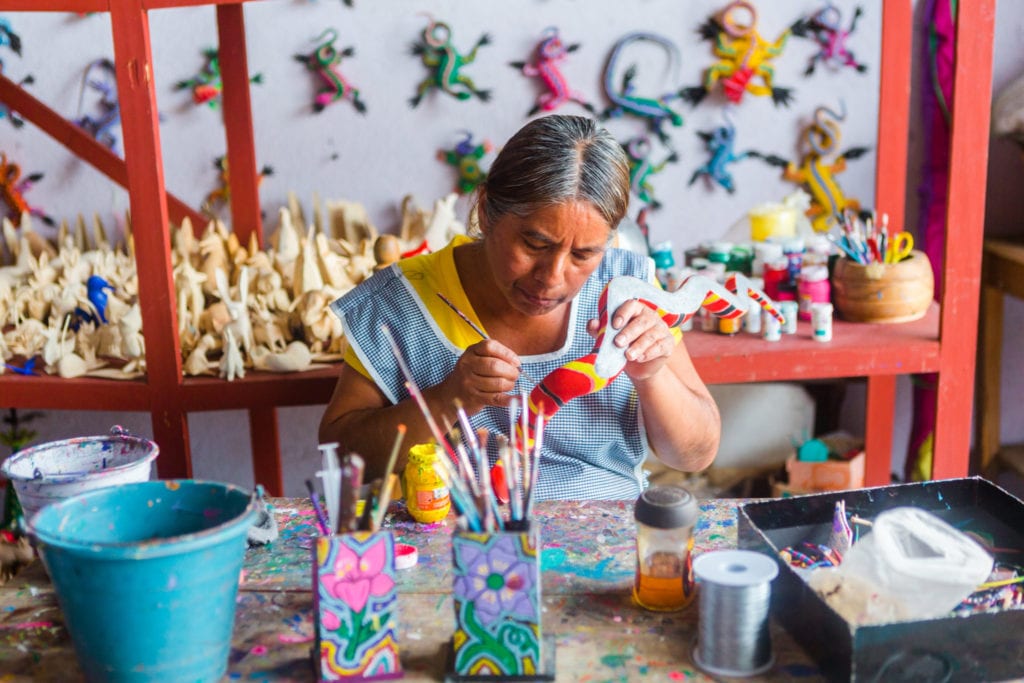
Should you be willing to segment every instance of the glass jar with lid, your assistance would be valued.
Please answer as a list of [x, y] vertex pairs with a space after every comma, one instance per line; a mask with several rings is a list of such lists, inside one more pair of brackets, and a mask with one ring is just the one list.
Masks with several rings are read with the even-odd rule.
[[633, 596], [636, 603], [647, 609], [659, 611], [672, 611], [684, 608], [692, 601], [695, 589], [692, 567], [693, 530], [699, 513], [696, 499], [686, 489], [675, 486], [652, 486], [641, 493], [634, 506], [636, 525], [636, 569]]

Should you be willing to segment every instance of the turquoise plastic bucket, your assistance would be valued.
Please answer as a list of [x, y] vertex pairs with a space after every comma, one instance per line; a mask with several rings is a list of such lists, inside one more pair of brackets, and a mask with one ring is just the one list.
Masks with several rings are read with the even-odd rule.
[[83, 672], [89, 681], [216, 681], [225, 673], [232, 635], [237, 589], [246, 547], [246, 535], [255, 513], [253, 494], [229, 484], [188, 480], [138, 482], [91, 491], [46, 506], [30, 520], [30, 532], [52, 580]]

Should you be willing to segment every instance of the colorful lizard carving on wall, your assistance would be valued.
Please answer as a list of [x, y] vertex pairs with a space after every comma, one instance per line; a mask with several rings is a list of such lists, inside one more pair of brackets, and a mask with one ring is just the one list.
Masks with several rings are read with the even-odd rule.
[[679, 92], [674, 91], [651, 97], [645, 97], [635, 94], [635, 87], [632, 82], [636, 76], [636, 68], [634, 64], [627, 68], [623, 75], [620, 89], [615, 87], [614, 80], [618, 64], [625, 49], [635, 43], [644, 41], [653, 43], [663, 48], [671, 62], [670, 66], [678, 65], [680, 59], [677, 46], [668, 39], [657, 34], [636, 32], [626, 35], [617, 42], [610, 55], [604, 73], [604, 87], [606, 95], [612, 103], [601, 116], [605, 119], [630, 114], [646, 120], [650, 128], [662, 142], [668, 142], [668, 134], [662, 129], [666, 122], [676, 127], [683, 126], [683, 117], [669, 106], [670, 101], [680, 98]]
[[[735, 0], [702, 24], [698, 31], [703, 38], [712, 42], [714, 54], [720, 59], [706, 70], [702, 86], [685, 88], [681, 95], [693, 105], [699, 104], [720, 82], [726, 99], [738, 105], [746, 92], [756, 96], [771, 96], [774, 104], [788, 106], [792, 99], [792, 89], [774, 86], [774, 69], [770, 62], [781, 54], [792, 31], [792, 27], [788, 28], [773, 42], [766, 41], [757, 30], [757, 11], [748, 0]], [[744, 24], [737, 16], [742, 10], [749, 16]]]
[[117, 142], [115, 131], [120, 121], [120, 112], [118, 100], [115, 67], [111, 60], [104, 58], [93, 61], [87, 68], [83, 76], [83, 87], [80, 93], [79, 111], [81, 111], [86, 89], [85, 85], [100, 94], [95, 104], [97, 115], [83, 114], [74, 123], [88, 132], [98, 141], [116, 152]]
[[813, 39], [818, 46], [818, 50], [811, 58], [804, 75], [813, 75], [818, 61], [834, 71], [845, 67], [852, 67], [861, 74], [867, 70], [867, 64], [858, 61], [846, 43], [856, 29], [856, 25], [863, 12], [860, 6], [856, 7], [848, 29], [844, 30], [840, 26], [842, 17], [840, 9], [830, 0], [826, 6], [805, 19], [798, 22], [792, 28], [793, 34], [799, 37]]
[[431, 69], [432, 73], [419, 83], [416, 94], [408, 101], [412, 107], [418, 106], [425, 95], [431, 88], [437, 88], [461, 100], [467, 100], [474, 96], [485, 102], [490, 99], [490, 91], [477, 88], [472, 79], [462, 73], [462, 67], [473, 62], [480, 47], [490, 43], [490, 36], [486, 33], [481, 36], [471, 51], [465, 55], [460, 55], [451, 44], [451, 30], [449, 24], [431, 19], [422, 34], [421, 40], [413, 44], [411, 48], [412, 54], [420, 56], [424, 65]]
[[709, 131], [698, 131], [697, 135], [704, 141], [709, 157], [705, 163], [695, 170], [688, 183], [692, 185], [702, 176], [724, 188], [730, 193], [735, 192], [735, 183], [730, 169], [731, 165], [748, 157], [760, 156], [758, 152], [750, 150], [737, 153], [735, 149], [736, 135], [736, 126], [729, 116], [727, 110], [725, 116], [726, 124]]
[[653, 209], [657, 209], [662, 205], [655, 199], [650, 181], [652, 176], [662, 171], [668, 164], [678, 160], [678, 155], [673, 151], [663, 160], [656, 164], [651, 161], [652, 145], [649, 136], [643, 135], [631, 139], [623, 146], [629, 159], [631, 191], [642, 201]]
[[532, 116], [542, 110], [549, 112], [568, 102], [576, 102], [589, 112], [594, 113], [595, 109], [581, 94], [571, 89], [564, 75], [557, 65], [566, 59], [568, 54], [580, 48], [578, 43], [567, 45], [562, 41], [558, 29], [553, 26], [544, 31], [542, 39], [535, 48], [534, 62], [530, 63], [524, 62], [513, 62], [509, 64], [527, 76], [540, 78], [547, 91], [538, 96], [536, 103], [526, 116]]
[[[214, 48], [205, 48], [202, 53], [207, 62], [200, 71], [193, 78], [180, 81], [175, 84], [175, 90], [191, 89], [193, 101], [196, 105], [205, 104], [214, 109], [218, 107], [223, 89], [219, 64], [219, 57], [218, 50]], [[256, 74], [250, 78], [250, 82], [258, 84], [262, 82], [262, 74]]]
[[320, 112], [329, 105], [340, 100], [349, 99], [358, 113], [365, 113], [366, 105], [360, 98], [360, 91], [345, 79], [338, 69], [343, 58], [353, 56], [355, 52], [354, 47], [347, 47], [339, 51], [334, 44], [338, 37], [337, 30], [329, 28], [314, 40], [319, 44], [310, 54], [294, 54], [295, 59], [303, 64], [324, 82], [314, 98], [313, 111]]
[[846, 210], [860, 211], [860, 203], [857, 199], [846, 197], [835, 176], [845, 170], [847, 160], [859, 158], [868, 151], [868, 147], [855, 147], [837, 155], [841, 138], [841, 132], [838, 124], [846, 118], [845, 106], [840, 115], [825, 107], [817, 107], [813, 121], [804, 131], [801, 137], [803, 158], [798, 164], [774, 155], [761, 157], [768, 163], [784, 169], [783, 178], [804, 187], [811, 194], [811, 205], [806, 214], [811, 220], [814, 231], [826, 233]]
[[6, 153], [0, 152], [0, 199], [8, 207], [7, 215], [17, 222], [24, 213], [38, 217], [48, 225], [54, 225], [54, 220], [39, 208], [30, 206], [23, 195], [37, 182], [43, 178], [43, 173], [33, 173], [22, 179], [20, 166], [16, 163], [8, 160]]
[[487, 139], [478, 144], [474, 144], [472, 133], [466, 132], [465, 137], [450, 150], [439, 150], [438, 155], [439, 160], [443, 161], [456, 168], [458, 175], [456, 191], [462, 194], [470, 194], [475, 191], [478, 185], [486, 179], [486, 173], [479, 164], [483, 157], [493, 149], [493, 145]]
[[[230, 204], [230, 181], [227, 156], [218, 156], [214, 162], [214, 166], [218, 169], [219, 187], [208, 193], [203, 202], [204, 211], [212, 215], [215, 211], [216, 207]], [[265, 166], [259, 171], [258, 183], [262, 183], [265, 178], [273, 175], [273, 167]]]

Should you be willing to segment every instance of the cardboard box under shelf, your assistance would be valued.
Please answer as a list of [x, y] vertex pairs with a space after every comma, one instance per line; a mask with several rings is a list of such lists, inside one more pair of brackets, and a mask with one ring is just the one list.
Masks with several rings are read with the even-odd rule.
[[796, 456], [790, 456], [784, 465], [788, 475], [788, 489], [792, 491], [814, 492], [837, 491], [864, 487], [865, 457], [863, 450], [849, 460], [830, 459], [818, 462], [807, 462], [798, 460]]
[[[836, 502], [844, 499], [847, 511], [871, 520], [885, 510], [909, 505], [929, 511], [957, 527], [990, 535], [995, 548], [1024, 549], [1024, 502], [981, 477], [966, 478], [808, 495], [744, 504], [738, 510], [739, 547], [771, 554], [779, 564], [780, 572], [772, 585], [771, 613], [818, 664], [823, 674], [832, 680], [881, 681], [903, 680], [934, 681], [995, 681], [1024, 676], [1024, 609], [1010, 609], [966, 616], [862, 626], [849, 623], [825, 603], [791, 567], [779, 558], [778, 550], [803, 541], [822, 543], [827, 541]], [[1020, 552], [994, 553], [996, 560], [1022, 564]]]

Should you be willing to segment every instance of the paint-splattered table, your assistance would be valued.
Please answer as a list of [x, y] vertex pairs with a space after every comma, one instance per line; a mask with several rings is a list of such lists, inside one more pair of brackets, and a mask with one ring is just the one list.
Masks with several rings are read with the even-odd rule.
[[[636, 544], [631, 502], [583, 501], [539, 503], [535, 513], [542, 526], [543, 629], [555, 637], [557, 681], [712, 681], [692, 665], [690, 651], [697, 632], [697, 603], [678, 613], [651, 613], [632, 604], [631, 596]], [[226, 680], [263, 681], [309, 681], [314, 677], [309, 655], [312, 643], [311, 544], [316, 531], [309, 502], [299, 499], [275, 499], [273, 503], [281, 535], [271, 546], [249, 550], [238, 600], [235, 631]], [[446, 648], [454, 623], [451, 596], [451, 535], [454, 518], [430, 527], [413, 523], [401, 506], [396, 504], [388, 522], [398, 541], [418, 547], [419, 563], [412, 569], [399, 572], [400, 655], [409, 681], [438, 681], [444, 678]], [[0, 589], [0, 681], [76, 681], [74, 656], [51, 585], [38, 561]], [[724, 499], [704, 502], [696, 530], [695, 552], [736, 547], [736, 506], [745, 501]], [[781, 629], [771, 624], [776, 664], [768, 676], [748, 680], [820, 680], [817, 668]]]

